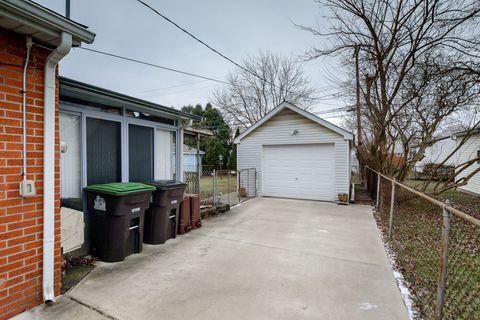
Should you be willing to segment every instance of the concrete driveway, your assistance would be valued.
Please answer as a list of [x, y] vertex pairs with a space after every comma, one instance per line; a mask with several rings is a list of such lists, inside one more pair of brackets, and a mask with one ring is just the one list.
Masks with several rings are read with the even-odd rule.
[[23, 314], [17, 319], [136, 319], [222, 319], [409, 319], [385, 253], [370, 207], [357, 205], [341, 206], [332, 203], [266, 198], [257, 198], [234, 208], [230, 213], [205, 221], [202, 228], [158, 246], [145, 246], [142, 254], [130, 256], [122, 263], [102, 263], [54, 307], [40, 307]]

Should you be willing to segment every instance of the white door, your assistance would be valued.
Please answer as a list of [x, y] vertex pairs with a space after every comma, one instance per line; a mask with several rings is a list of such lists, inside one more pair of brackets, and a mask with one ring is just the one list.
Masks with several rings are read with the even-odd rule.
[[305, 199], [330, 201], [334, 201], [334, 144], [311, 144], [309, 145], [291, 145], [263, 146], [263, 195], [266, 196]]

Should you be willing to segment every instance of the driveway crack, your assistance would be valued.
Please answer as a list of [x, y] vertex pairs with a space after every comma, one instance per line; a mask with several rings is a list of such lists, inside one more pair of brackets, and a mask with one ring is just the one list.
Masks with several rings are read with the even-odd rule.
[[85, 307], [89, 308], [91, 310], [96, 312], [102, 316], [108, 319], [113, 320], [120, 320], [120, 319], [113, 316], [102, 310], [98, 308], [88, 304], [78, 299], [71, 296], [65, 295], [66, 298]]

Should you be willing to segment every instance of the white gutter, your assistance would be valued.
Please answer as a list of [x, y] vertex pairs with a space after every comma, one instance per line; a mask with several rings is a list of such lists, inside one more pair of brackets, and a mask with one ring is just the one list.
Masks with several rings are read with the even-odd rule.
[[45, 62], [44, 77], [44, 161], [43, 204], [44, 217], [43, 222], [43, 297], [45, 302], [53, 302], [55, 298], [54, 281], [54, 244], [55, 234], [54, 230], [55, 216], [55, 136], [56, 88], [56, 68], [57, 64], [62, 58], [68, 54], [72, 46], [72, 35], [64, 32], [60, 35], [60, 42], [56, 49], [50, 53]]

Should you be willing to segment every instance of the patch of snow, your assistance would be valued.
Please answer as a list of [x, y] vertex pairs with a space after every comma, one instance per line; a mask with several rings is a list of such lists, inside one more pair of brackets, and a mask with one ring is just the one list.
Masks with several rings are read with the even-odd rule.
[[[408, 314], [410, 320], [419, 319], [419, 315], [413, 307], [413, 302], [412, 297], [413, 295], [408, 287], [408, 284], [403, 275], [396, 267], [396, 256], [394, 252], [392, 252], [388, 246], [383, 234], [377, 223], [377, 226], [379, 229], [383, 244], [389, 260], [392, 270], [403, 300], [407, 310]], [[373, 213], [378, 213], [376, 208], [374, 205], [372, 209]]]
[[401, 272], [397, 270], [395, 260], [396, 262], [396, 257], [394, 253], [390, 249], [387, 245], [385, 241], [383, 241], [386, 252], [389, 259], [390, 264], [392, 268], [395, 279], [408, 313], [409, 319], [411, 320], [418, 319], [418, 313], [414, 310], [413, 305], [412, 294], [409, 288], [408, 289], [408, 285]]
[[360, 305], [360, 309], [363, 310], [368, 310], [376, 308], [378, 308], [378, 305], [373, 304], [366, 302], [365, 303], [361, 303]]
[[242, 205], [243, 205], [244, 202], [239, 202], [241, 203], [238, 203], [230, 207], [230, 209], [232, 209], [236, 207], [238, 207]]

